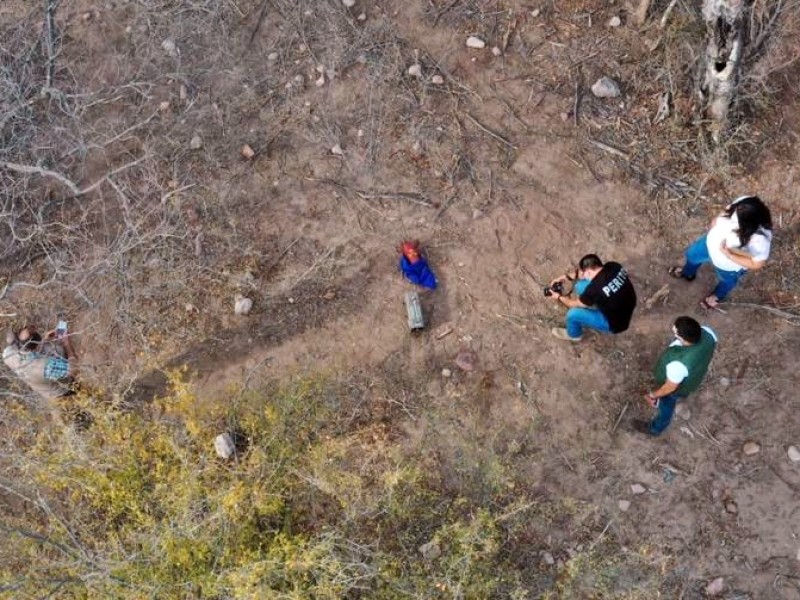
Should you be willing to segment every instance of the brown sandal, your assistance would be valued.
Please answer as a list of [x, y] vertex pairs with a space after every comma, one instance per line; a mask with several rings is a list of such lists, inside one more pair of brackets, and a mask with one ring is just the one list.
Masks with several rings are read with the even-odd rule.
[[689, 277], [685, 276], [682, 271], [682, 267], [676, 266], [672, 266], [667, 270], [670, 276], [676, 279], [683, 279], [690, 282], [696, 278], [695, 276]]

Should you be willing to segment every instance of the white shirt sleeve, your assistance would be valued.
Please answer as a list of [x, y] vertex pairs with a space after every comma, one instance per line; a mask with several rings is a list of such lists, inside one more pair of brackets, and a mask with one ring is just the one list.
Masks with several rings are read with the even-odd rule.
[[675, 384], [680, 384], [689, 374], [688, 369], [681, 363], [677, 361], [672, 361], [666, 365], [666, 376], [669, 381]]
[[746, 247], [746, 249], [753, 259], [757, 261], [766, 261], [770, 255], [771, 241], [770, 236], [764, 234], [759, 231], [752, 235]]

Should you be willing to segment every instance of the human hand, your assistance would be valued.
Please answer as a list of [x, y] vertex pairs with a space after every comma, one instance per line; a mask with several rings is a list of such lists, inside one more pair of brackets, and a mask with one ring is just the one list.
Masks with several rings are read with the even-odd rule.
[[549, 286], [551, 287], [555, 284], [561, 282], [566, 282], [568, 279], [566, 275], [562, 275], [550, 281]]
[[648, 404], [653, 408], [657, 408], [659, 403], [659, 399], [649, 392], [648, 391], [645, 395], [645, 399]]

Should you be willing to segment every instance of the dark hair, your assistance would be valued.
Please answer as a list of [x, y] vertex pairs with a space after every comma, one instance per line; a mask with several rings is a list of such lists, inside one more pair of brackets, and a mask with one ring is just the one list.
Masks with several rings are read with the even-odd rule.
[[684, 340], [692, 344], [699, 342], [701, 338], [701, 325], [694, 319], [687, 316], [679, 316], [674, 323], [678, 335]]
[[42, 341], [41, 335], [33, 331], [25, 341], [20, 340], [22, 350], [27, 351], [35, 351], [40, 345]]
[[603, 265], [603, 263], [599, 257], [595, 254], [587, 254], [580, 259], [579, 264], [579, 270], [586, 270], [596, 268], [601, 268]]
[[735, 211], [737, 216], [739, 227], [737, 231], [741, 246], [744, 247], [750, 240], [753, 234], [757, 233], [760, 228], [768, 230], [772, 230], [772, 223], [771, 214], [768, 208], [758, 196], [748, 196], [732, 204], [726, 211], [726, 216], [731, 217]]

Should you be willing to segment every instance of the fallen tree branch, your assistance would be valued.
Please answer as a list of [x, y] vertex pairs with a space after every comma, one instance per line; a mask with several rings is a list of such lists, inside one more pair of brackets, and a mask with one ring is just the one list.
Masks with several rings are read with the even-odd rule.
[[792, 324], [800, 326], [800, 313], [794, 313], [782, 310], [771, 306], [752, 303], [738, 302], [729, 302], [728, 304], [735, 307], [747, 308], [765, 311], [769, 313], [787, 320]]
[[346, 185], [332, 179], [324, 178], [307, 178], [305, 180], [323, 183], [329, 185], [354, 193], [365, 200], [388, 199], [405, 200], [417, 204], [428, 207], [432, 206], [431, 202], [423, 195], [415, 192], [386, 192], [371, 190], [363, 190]]
[[479, 121], [475, 117], [469, 113], [465, 113], [466, 116], [475, 126], [495, 139], [511, 148], [516, 150], [518, 147], [511, 142], [506, 138], [500, 134], [493, 131], [489, 128], [484, 125]]
[[0, 161], [0, 169], [10, 170], [19, 173], [37, 175], [54, 179], [60, 183], [68, 189], [74, 197], [82, 196], [96, 189], [111, 177], [121, 172], [139, 164], [145, 160], [146, 156], [143, 156], [135, 160], [119, 167], [111, 171], [95, 182], [83, 188], [78, 187], [74, 182], [62, 174], [39, 166], [27, 165], [5, 161]]

